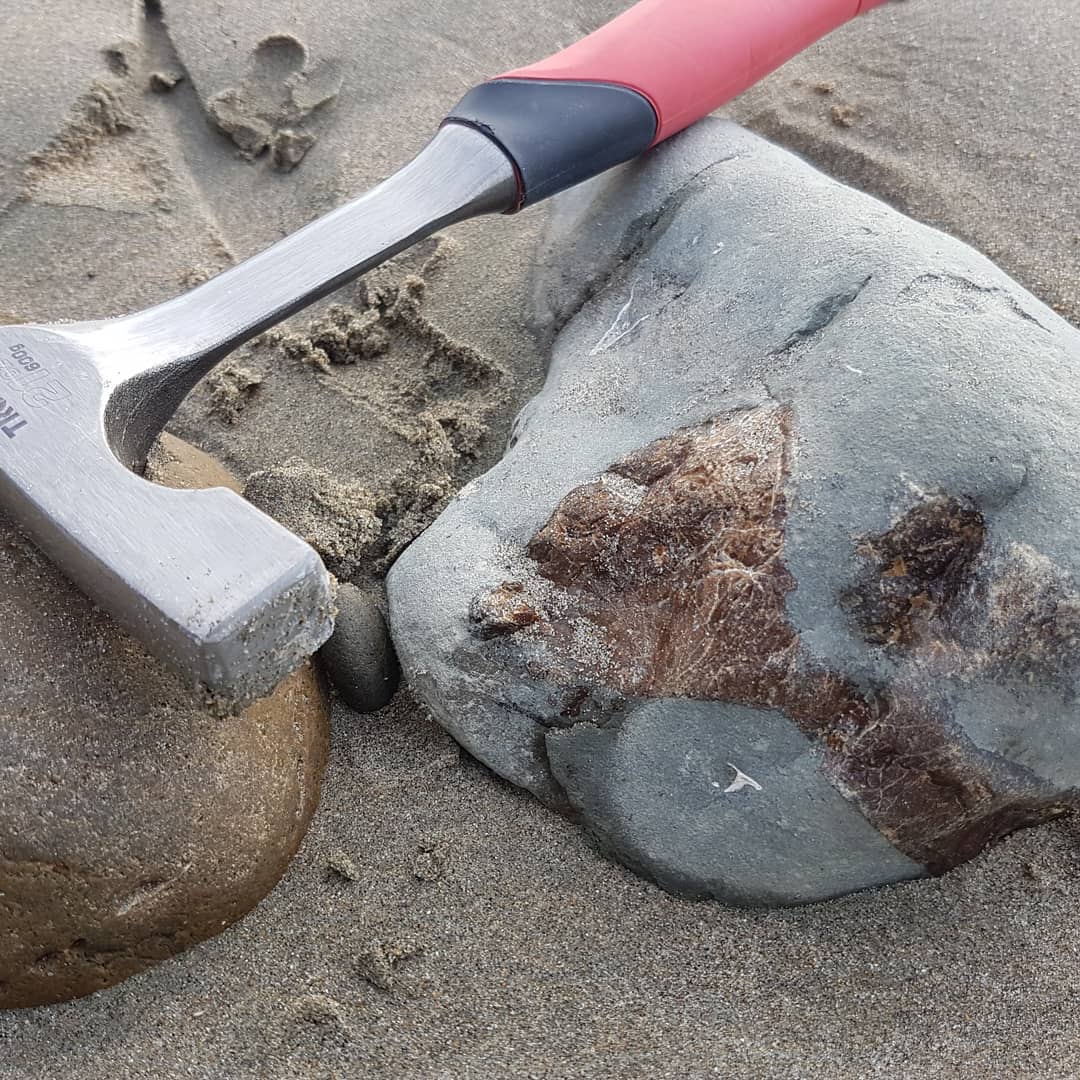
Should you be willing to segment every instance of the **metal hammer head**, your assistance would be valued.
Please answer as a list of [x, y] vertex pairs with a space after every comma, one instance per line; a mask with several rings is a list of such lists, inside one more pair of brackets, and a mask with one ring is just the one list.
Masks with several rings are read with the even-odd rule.
[[491, 139], [467, 126], [448, 123], [413, 161], [377, 187], [192, 290], [146, 311], [107, 321], [44, 326], [0, 327], [0, 502], [69, 576], [157, 655], [229, 708], [263, 695], [325, 641], [332, 629], [331, 579], [313, 549], [232, 492], [222, 489], [179, 491], [152, 485], [137, 474], [154, 439], [196, 381], [239, 344], [444, 225], [483, 213], [504, 211], [516, 204], [518, 185], [513, 164]]
[[55, 563], [153, 652], [229, 709], [265, 694], [327, 639], [333, 625], [329, 576], [313, 549], [234, 493], [221, 488], [185, 492], [158, 486], [134, 473], [160, 429], [198, 373], [177, 380], [175, 366], [138, 358], [121, 319], [117, 323], [0, 327], [0, 500]]

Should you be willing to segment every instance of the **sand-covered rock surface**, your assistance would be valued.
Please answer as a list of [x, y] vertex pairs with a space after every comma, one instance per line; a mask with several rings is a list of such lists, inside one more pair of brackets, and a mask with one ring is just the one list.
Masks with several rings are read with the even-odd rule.
[[[1080, 1034], [1071, 991], [1080, 969], [1078, 828], [1070, 822], [1023, 833], [950, 875], [796, 910], [756, 914], [676, 899], [597, 855], [577, 829], [461, 753], [404, 691], [369, 718], [337, 707], [323, 801], [296, 862], [265, 902], [227, 933], [117, 987], [70, 1005], [0, 1015], [0, 1077], [599, 1076], [935, 1077], [1068, 1076], [1080, 1071]], [[11, 6], [0, 35], [0, 318], [44, 320], [116, 313], [156, 301], [236, 261], [391, 172], [421, 145], [446, 111], [474, 82], [567, 44], [625, 6], [612, 0], [398, 2], [154, 0]], [[329, 560], [354, 528], [344, 578], [376, 587], [390, 559], [438, 514], [453, 491], [499, 459], [514, 414], [542, 383], [548, 350], [530, 331], [530, 266], [546, 209], [472, 223], [429, 243], [227, 361], [185, 403], [172, 427], [226, 464], [270, 512], [304, 525]], [[1080, 320], [1080, 225], [1075, 204], [1080, 36], [1070, 2], [902, 0], [835, 34], [730, 106], [729, 115], [808, 156], [822, 168], [975, 245], [1071, 322]]]

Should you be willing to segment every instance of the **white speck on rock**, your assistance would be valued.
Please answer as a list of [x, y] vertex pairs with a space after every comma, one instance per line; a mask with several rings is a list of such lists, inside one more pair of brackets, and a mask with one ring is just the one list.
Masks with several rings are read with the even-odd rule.
[[646, 314], [631, 323], [630, 316], [630, 309], [634, 299], [636, 283], [631, 286], [629, 298], [619, 310], [613, 322], [590, 351], [589, 356], [595, 356], [609, 349], [632, 332], [651, 316]]
[[759, 792], [763, 790], [762, 785], [746, 774], [733, 764], [728, 762], [728, 767], [734, 771], [735, 775], [731, 783], [723, 789], [723, 793], [734, 793], [748, 787]]

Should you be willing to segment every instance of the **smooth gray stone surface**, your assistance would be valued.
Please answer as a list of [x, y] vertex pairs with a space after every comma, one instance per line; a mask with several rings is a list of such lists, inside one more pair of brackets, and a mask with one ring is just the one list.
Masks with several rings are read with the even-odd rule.
[[[703, 814], [695, 785], [674, 783], [687, 732], [709, 760], [732, 738], [741, 712], [720, 701], [693, 706], [694, 723], [677, 740], [664, 735], [678, 710], [652, 701], [646, 715], [602, 737], [559, 715], [561, 688], [528, 669], [538, 650], [529, 633], [487, 642], [470, 631], [469, 611], [476, 597], [511, 579], [544, 592], [524, 548], [566, 495], [629, 453], [685, 427], [744, 409], [783, 406], [793, 415], [792, 469], [786, 483], [785, 563], [798, 586], [786, 596], [786, 613], [810, 659], [860, 688], [924, 689], [948, 718], [947, 735], [1069, 804], [1080, 772], [1074, 721], [1078, 667], [1073, 618], [1080, 510], [1077, 488], [1080, 334], [973, 249], [828, 178], [798, 158], [729, 123], [710, 119], [644, 159], [560, 197], [537, 262], [535, 327], [553, 341], [547, 384], [522, 411], [503, 462], [470, 484], [399, 560], [388, 577], [392, 628], [406, 677], [448, 730], [491, 768], [555, 806], [572, 808], [617, 856], [673, 887], [743, 902], [793, 902], [911, 876], [917, 866], [886, 843], [851, 844], [867, 820], [852, 798], [826, 801], [798, 785], [766, 809], [758, 832]], [[936, 640], [908, 650], [886, 647], [860, 632], [842, 599], [867, 571], [858, 538], [881, 535], [939, 494], [961, 501], [986, 522], [976, 570], [955, 599], [957, 615]], [[777, 871], [798, 839], [816, 854], [814, 878]], [[640, 792], [642, 769], [666, 778], [668, 804], [661, 818]], [[1025, 606], [1016, 642], [999, 625], [1013, 592]], [[776, 866], [762, 864], [761, 836], [771, 836]], [[761, 872], [740, 880], [751, 851]]]
[[340, 583], [337, 595], [338, 613], [333, 634], [320, 652], [327, 674], [342, 697], [351, 708], [363, 713], [375, 712], [390, 701], [399, 684], [400, 670], [384, 616], [374, 595], [349, 583]]
[[[547, 735], [546, 746], [552, 771], [605, 849], [674, 892], [721, 895], [733, 902], [754, 905], [811, 901], [888, 882], [922, 876], [922, 868], [892, 847], [861, 815], [852, 814], [842, 795], [820, 774], [812, 747], [791, 721], [780, 713], [708, 702], [662, 699], [642, 703], [610, 728], [584, 723]], [[718, 868], [717, 844], [739, 854]], [[831, 831], [822, 831], [821, 822], [830, 822]]]

